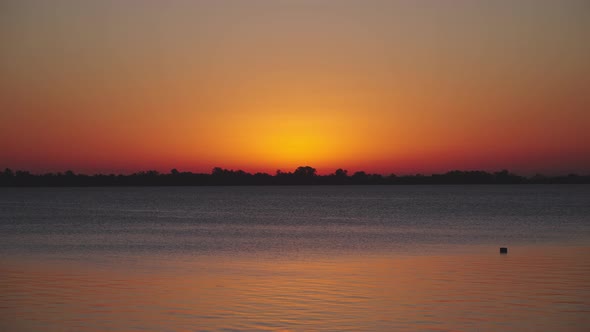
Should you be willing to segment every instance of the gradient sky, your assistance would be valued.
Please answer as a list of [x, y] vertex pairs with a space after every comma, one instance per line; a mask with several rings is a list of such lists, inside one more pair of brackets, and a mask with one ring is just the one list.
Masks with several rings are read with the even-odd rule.
[[0, 168], [26, 169], [36, 172], [72, 170], [79, 172], [131, 172], [145, 169], [207, 171], [216, 166], [253, 171], [291, 170], [299, 165], [312, 165], [325, 174], [339, 167], [382, 173], [430, 173], [458, 169], [511, 170], [518, 173], [590, 173], [590, 1], [370, 1], [366, 0], [170, 1], [44, 1], [2, 0], [0, 4]]

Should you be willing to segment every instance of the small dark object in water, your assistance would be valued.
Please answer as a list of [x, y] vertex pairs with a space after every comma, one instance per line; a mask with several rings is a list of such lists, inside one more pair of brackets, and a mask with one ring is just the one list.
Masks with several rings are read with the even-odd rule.
[[500, 254], [507, 254], [508, 252], [508, 248], [504, 247], [501, 247], [500, 250]]

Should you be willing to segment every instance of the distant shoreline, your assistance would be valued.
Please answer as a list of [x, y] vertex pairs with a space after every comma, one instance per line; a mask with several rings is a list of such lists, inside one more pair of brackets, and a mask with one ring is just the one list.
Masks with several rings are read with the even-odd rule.
[[346, 170], [340, 169], [331, 174], [325, 175], [317, 175], [315, 168], [308, 166], [302, 166], [291, 172], [278, 171], [275, 175], [264, 173], [251, 174], [240, 170], [230, 170], [217, 167], [213, 169], [211, 173], [202, 173], [180, 172], [175, 169], [166, 174], [155, 171], [149, 171], [134, 173], [129, 175], [101, 174], [90, 175], [76, 174], [71, 171], [60, 173], [33, 174], [26, 171], [13, 171], [9, 169], [0, 172], [0, 187], [89, 187], [162, 186], [271, 186], [288, 185], [292, 186], [303, 185], [480, 185], [487, 184], [491, 185], [514, 184], [590, 184], [590, 175], [582, 175], [572, 174], [560, 176], [546, 176], [538, 174], [530, 177], [526, 177], [514, 174], [506, 170], [492, 173], [481, 171], [452, 171], [442, 174], [422, 175], [422, 174], [398, 176], [394, 175], [369, 174], [362, 171], [349, 175]]

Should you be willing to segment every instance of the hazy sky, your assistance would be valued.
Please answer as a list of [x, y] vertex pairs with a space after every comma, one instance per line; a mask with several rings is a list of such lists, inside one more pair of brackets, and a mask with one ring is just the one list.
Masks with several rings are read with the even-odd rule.
[[590, 1], [349, 1], [307, 1], [303, 0], [233, 1], [6, 1], [0, 1], [0, 168], [26, 169], [38, 172], [72, 169], [79, 172], [128, 172], [146, 169], [208, 171], [214, 166], [272, 172], [310, 164], [326, 174], [338, 167], [382, 173], [442, 172], [452, 169], [512, 170], [521, 173], [590, 173]]

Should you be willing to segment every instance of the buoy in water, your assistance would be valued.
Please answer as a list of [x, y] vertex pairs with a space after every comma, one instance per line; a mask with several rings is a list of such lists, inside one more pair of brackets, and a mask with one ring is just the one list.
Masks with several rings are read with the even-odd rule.
[[501, 247], [500, 250], [500, 254], [507, 254], [508, 252], [508, 248], [504, 247]]

